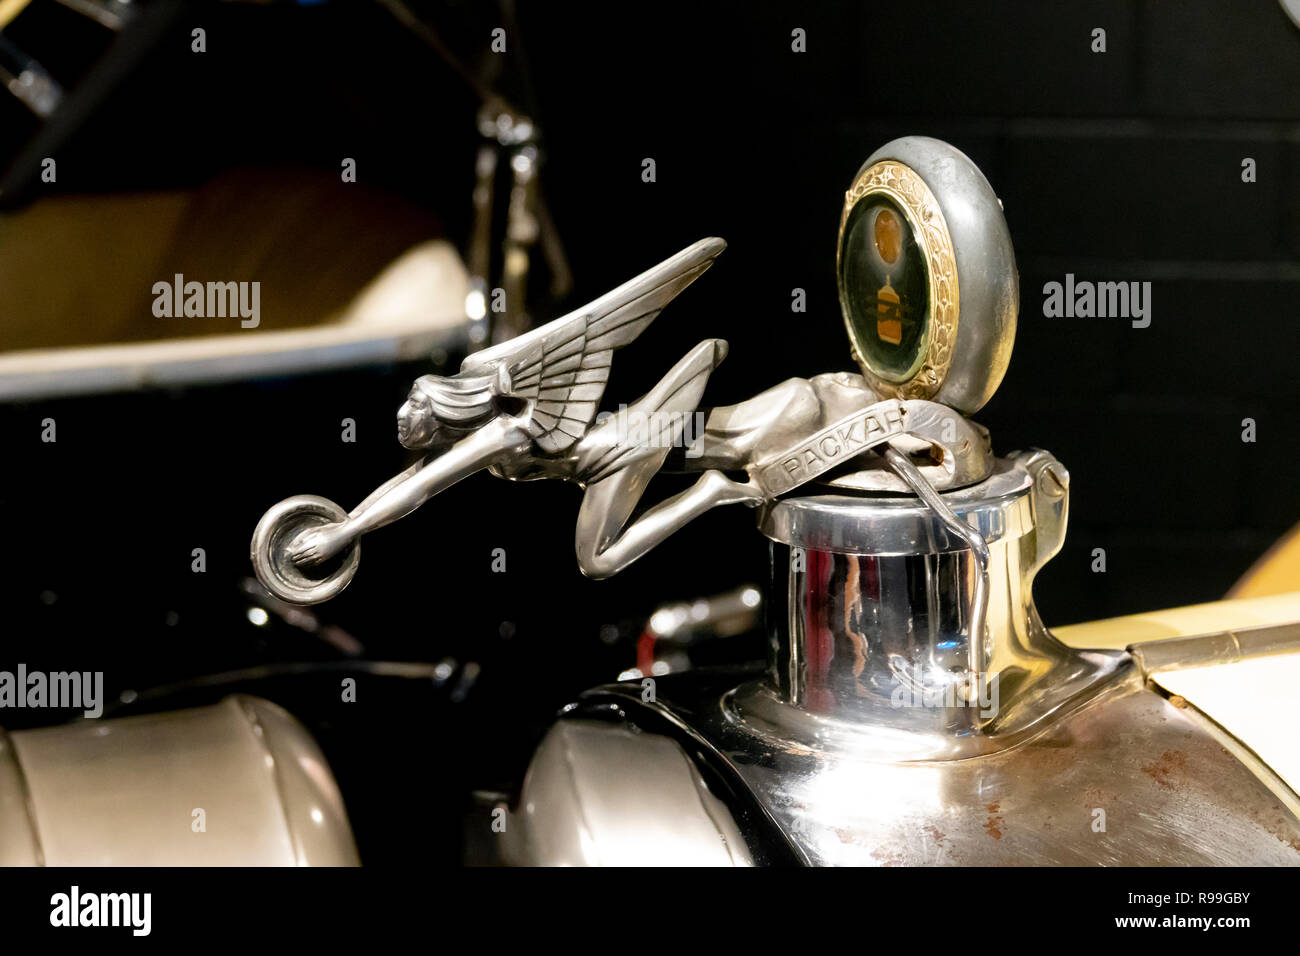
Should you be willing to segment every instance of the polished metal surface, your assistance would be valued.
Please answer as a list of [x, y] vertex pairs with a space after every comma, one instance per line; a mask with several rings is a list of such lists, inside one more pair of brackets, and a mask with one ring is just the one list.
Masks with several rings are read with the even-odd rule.
[[[964, 154], [936, 140], [912, 136], [888, 144], [871, 157], [847, 195], [840, 237], [857, 202], [879, 196], [899, 210], [874, 241], [906, 289], [901, 299], [883, 273], [884, 288], [863, 298], [876, 325], [910, 329], [908, 346], [891, 336], [881, 340], [902, 374], [865, 359], [850, 306], [859, 259], [838, 253], [841, 307], [865, 375], [838, 373], [785, 381], [739, 404], [697, 412], [708, 380], [729, 349], [722, 339], [706, 339], [694, 347], [641, 400], [598, 418], [614, 351], [633, 342], [675, 296], [704, 272], [726, 245], [720, 238], [704, 239], [570, 315], [470, 355], [455, 376], [422, 375], [398, 414], [398, 438], [405, 447], [427, 451], [424, 460], [387, 481], [348, 514], [327, 500], [299, 495], [267, 511], [254, 534], [250, 557], [260, 582], [278, 600], [311, 604], [337, 595], [356, 572], [360, 537], [402, 517], [461, 479], [483, 469], [510, 480], [554, 478], [576, 482], [586, 490], [575, 528], [575, 550], [581, 571], [596, 579], [617, 573], [705, 511], [733, 503], [759, 509], [815, 479], [849, 491], [914, 493], [983, 562], [980, 532], [964, 530], [937, 493], [976, 484], [991, 475], [993, 460], [987, 432], [964, 417], [986, 403], [1004, 374], [1014, 339], [1017, 281], [1008, 232], [990, 185]], [[651, 479], [670, 461], [675, 468], [702, 473], [691, 487], [632, 518]], [[518, 174], [528, 179], [533, 158], [524, 151]], [[983, 616], [983, 574], [975, 614]], [[903, 242], [904, 218], [916, 243]]]
[[[834, 757], [816, 758], [772, 751], [772, 763], [746, 762], [741, 771], [783, 817], [814, 863], [878, 865], [938, 864], [1293, 865], [1300, 863], [1300, 823], [1295, 810], [1262, 779], [1268, 768], [1244, 763], [1226, 752], [1202, 715], [1173, 705], [1130, 678], [1021, 746], [976, 759], [925, 763], [870, 763]], [[1094, 831], [1097, 809], [1105, 811], [1105, 831]]]
[[[730, 810], [707, 786], [697, 766], [675, 742], [663, 736], [641, 733], [628, 726], [576, 719], [558, 722], [539, 746], [524, 785], [526, 795], [502, 833], [504, 861], [519, 865], [749, 866], [754, 861]], [[649, 824], [642, 827], [628, 825], [635, 820]]]
[[[893, 448], [893, 443], [910, 438], [912, 448], [920, 448], [940, 486], [958, 486], [986, 476], [992, 467], [992, 455], [978, 428], [945, 406], [920, 400], [883, 400], [864, 406], [808, 435], [801, 435], [799, 429], [783, 418], [783, 428], [773, 430], [774, 438], [791, 443], [774, 453], [744, 464], [753, 482], [762, 492], [765, 500], [771, 500], [847, 464], [865, 452], [878, 449], [886, 459], [892, 454], [912, 469], [911, 458]], [[848, 488], [870, 484], [859, 470], [828, 479], [831, 484]], [[890, 466], [905, 488], [911, 488], [911, 477], [904, 477], [896, 466]], [[915, 475], [927, 487], [931, 487], [918, 468]], [[871, 393], [863, 391], [863, 400]]]
[[[925, 402], [927, 409], [942, 410], [943, 419], [938, 423], [938, 432], [945, 441], [925, 441], [916, 437], [921, 426], [914, 415], [912, 422], [914, 433], [890, 441], [890, 447], [907, 456], [912, 467], [931, 488], [942, 491], [960, 488], [980, 482], [992, 473], [994, 460], [988, 430], [938, 403]], [[853, 469], [826, 476], [822, 482], [831, 488], [845, 491], [915, 493], [912, 483], [900, 476], [898, 469], [888, 464], [882, 451], [875, 450], [857, 457]]]
[[[534, 808], [560, 791], [536, 784], [568, 773], [563, 806], [579, 820], [588, 807], [600, 807], [600, 829], [561, 830], [558, 844], [536, 840], [532, 815], [516, 811], [513, 862], [636, 864], [637, 854], [622, 852], [632, 839], [669, 842], [684, 818], [709, 827], [711, 847], [729, 828], [714, 806], [669, 796], [695, 780], [681, 765], [688, 759], [727, 808], [752, 861], [842, 865], [1300, 865], [1300, 798], [1256, 754], [1181, 697], [1169, 697], [1146, 678], [1154, 662], [1176, 667], [1219, 658], [1294, 651], [1293, 627], [1219, 634], [1119, 651], [1074, 651], [1051, 638], [1032, 604], [1032, 578], [1061, 547], [1068, 517], [1069, 473], [1048, 452], [1034, 451], [999, 460], [984, 483], [943, 493], [944, 506], [988, 543], [990, 598], [982, 687], [970, 685], [970, 626], [977, 575], [970, 548], [942, 517], [918, 499], [842, 494], [785, 499], [766, 511], [761, 527], [773, 541], [773, 584], [769, 591], [772, 659], [766, 676], [741, 682], [697, 673], [661, 679], [649, 698], [641, 681], [596, 688], [566, 713], [551, 734], [566, 740], [565, 723], [584, 723], [583, 753], [545, 748], [534, 759], [519, 805]], [[640, 784], [634, 798], [618, 790], [613, 747], [635, 738]]]
[[[746, 471], [759, 481], [768, 465], [787, 465], [794, 473], [790, 480], [805, 483], [818, 480], [835, 488], [912, 493], [908, 484], [887, 467], [877, 451], [883, 439], [911, 456], [925, 479], [937, 489], [950, 489], [980, 481], [991, 472], [993, 459], [987, 431], [944, 405], [918, 400], [895, 402], [884, 400], [858, 373], [838, 372], [788, 379], [738, 404], [712, 408], [692, 454], [673, 464], [684, 470]], [[784, 481], [763, 491], [767, 495], [798, 486]], [[884, 419], [900, 414], [904, 417], [903, 428], [891, 427]], [[865, 440], [869, 426], [866, 419], [875, 419], [870, 442]]]
[[88, 720], [66, 725], [0, 735], [0, 865], [91, 866], [256, 866], [357, 865], [358, 858], [342, 799], [323, 755], [307, 731], [280, 707], [255, 697], [232, 696], [213, 706], [112, 720]]
[[[249, 550], [258, 579], [275, 598], [297, 604], [317, 603], [339, 594], [358, 569], [360, 537], [403, 516], [468, 475], [484, 469], [509, 480], [555, 478], [578, 483], [586, 490], [574, 530], [580, 570], [597, 579], [617, 573], [705, 511], [727, 504], [764, 505], [817, 478], [873, 489], [952, 488], [981, 480], [990, 473], [993, 461], [986, 431], [944, 405], [917, 399], [882, 399], [861, 377], [842, 373], [788, 380], [740, 404], [697, 412], [710, 375], [727, 354], [727, 342], [711, 338], [696, 345], [641, 400], [598, 418], [613, 351], [632, 342], [673, 298], [703, 272], [725, 245], [707, 238], [580, 310], [500, 345], [472, 354], [455, 377], [425, 375], [416, 381], [398, 415], [398, 438], [405, 447], [428, 451], [424, 459], [382, 485], [349, 513], [323, 497], [297, 496], [278, 503], [259, 521]], [[674, 467], [702, 474], [691, 487], [631, 519], [650, 481], [672, 456]], [[857, 459], [889, 442], [915, 464], [911, 476], [894, 466], [887, 481], [878, 467]], [[748, 481], [735, 481], [727, 472], [748, 474]]]
[[[778, 502], [762, 526], [773, 540], [772, 660], [766, 676], [742, 682], [699, 673], [661, 679], [649, 697], [641, 681], [596, 688], [567, 712], [552, 732], [553, 741], [580, 739], [561, 728], [582, 723], [582, 750], [544, 746], [535, 759], [513, 818], [515, 862], [635, 864], [646, 851], [624, 852], [638, 841], [669, 845], [685, 820], [709, 835], [700, 846], [718, 847], [721, 833], [740, 832], [750, 861], [843, 865], [1300, 865], [1300, 799], [1261, 759], [1193, 706], [1149, 683], [1143, 658], [1177, 660], [1294, 651], [1292, 628], [1178, 641], [1170, 653], [1072, 650], [1051, 638], [1032, 604], [1032, 578], [1061, 547], [1068, 515], [1069, 474], [1049, 453], [1034, 451], [999, 460], [986, 482], [942, 494], [948, 509], [988, 537], [990, 582], [984, 694], [969, 695], [969, 624], [976, 574], [970, 550], [941, 518], [915, 500], [865, 495], [824, 495]], [[549, 800], [558, 801], [571, 822], [598, 806], [599, 828], [547, 826], [557, 842], [541, 841], [535, 809]], [[713, 805], [680, 796], [696, 782], [682, 763], [687, 760], [730, 813], [731, 827]], [[619, 763], [637, 759], [635, 794], [621, 790]]]
[[[673, 416], [669, 439], [661, 442], [620, 441], [616, 426], [591, 427], [607, 382], [613, 352], [633, 341], [678, 293], [702, 274], [726, 245], [719, 239], [704, 239], [577, 311], [497, 346], [469, 355], [456, 376], [424, 376], [416, 382], [398, 416], [398, 438], [407, 448], [430, 449], [424, 460], [386, 482], [343, 519], [321, 524], [303, 522], [289, 500], [266, 514], [254, 534], [251, 558], [259, 580], [276, 598], [302, 604], [326, 599], [345, 586], [350, 575], [347, 557], [362, 535], [404, 516], [444, 489], [485, 467], [506, 478], [563, 477], [590, 486], [578, 529], [579, 559], [585, 571], [598, 575], [615, 572], [698, 513], [690, 507], [661, 506], [661, 520], [641, 523], [640, 534], [625, 534], [623, 551], [615, 557], [610, 548], [652, 474], [658, 469], [684, 426], [684, 414], [695, 410], [710, 372], [726, 354], [725, 342], [707, 339], [686, 355], [654, 390], [633, 407], [638, 413]], [[713, 504], [721, 500], [732, 483], [721, 474], [706, 475], [697, 490]], [[328, 563], [342, 553], [346, 560], [340, 568]]]
[[[764, 535], [783, 544], [797, 548], [881, 555], [935, 554], [967, 548], [966, 542], [952, 533], [944, 521], [916, 497], [820, 493], [783, 499], [762, 515], [758, 527]], [[982, 483], [944, 493], [944, 501], [989, 543], [1008, 538], [1016, 538], [1032, 532], [1032, 480], [1027, 471], [1008, 458], [995, 463], [990, 476]]]
[[[854, 355], [875, 390], [903, 398], [925, 398], [948, 405], [966, 415], [978, 411], [996, 391], [1010, 362], [1018, 310], [1018, 276], [1010, 237], [996, 193], [975, 164], [959, 149], [930, 137], [908, 136], [887, 143], [866, 159], [846, 197], [841, 233], [854, 204], [885, 194], [900, 204], [922, 244], [929, 246], [930, 314], [933, 353], [924, 366], [900, 383], [868, 361], [860, 342], [854, 341]], [[847, 299], [845, 263], [839, 260], [841, 306], [852, 339], [856, 339]]]
[[[593, 578], [615, 574], [707, 509], [737, 502], [754, 508], [771, 553], [767, 671], [711, 675], [705, 669], [597, 688], [566, 709], [535, 754], [503, 835], [504, 858], [530, 864], [1300, 864], [1300, 798], [1251, 751], [1180, 697], [1167, 697], [1149, 677], [1156, 650], [1076, 650], [1053, 638], [1032, 600], [1035, 575], [1061, 548], [1068, 520], [1070, 475], [1050, 453], [1035, 450], [995, 459], [987, 431], [965, 418], [987, 403], [1007, 370], [1015, 333], [1019, 278], [997, 196], [968, 157], [939, 141], [908, 136], [869, 157], [846, 196], [837, 255], [841, 307], [862, 372], [789, 379], [737, 404], [696, 415], [709, 377], [728, 351], [722, 339], [700, 341], [640, 401], [598, 418], [612, 352], [628, 343], [721, 252], [722, 240], [704, 240], [571, 315], [469, 357], [456, 377], [421, 377], [399, 414], [399, 440], [429, 457], [379, 488], [350, 514], [317, 499], [273, 508], [254, 537], [253, 560], [262, 584], [283, 600], [319, 600], [355, 569], [357, 540], [481, 468], [510, 481], [558, 477], [586, 489], [574, 532], [579, 567]], [[691, 487], [632, 518], [650, 480], [663, 468], [702, 473]], [[1241, 639], [1219, 636], [1173, 653], [1191, 660], [1243, 651]], [[1257, 635], [1253, 648], [1279, 652], [1278, 635]], [[635, 427], [658, 416], [670, 422], [658, 435]]]
[[[656, 780], [683, 775], [678, 763], [688, 755], [701, 767], [706, 753], [723, 762], [769, 813], [776, 829], [741, 826], [747, 810], [738, 800], [728, 803], [734, 824], [744, 832], [751, 857], [783, 853], [788, 839], [804, 863], [818, 865], [903, 866], [1072, 865], [1300, 865], [1300, 807], [1293, 793], [1255, 756], [1229, 739], [1194, 707], [1169, 700], [1144, 686], [1131, 668], [1106, 691], [1014, 748], [972, 759], [908, 762], [871, 760], [845, 753], [813, 753], [771, 745], [735, 729], [719, 705], [716, 689], [660, 684], [664, 692], [657, 703], [640, 702], [638, 685], [613, 685], [590, 692], [562, 723], [615, 707], [626, 722], [595, 725], [597, 732], [629, 736], [634, 726], [673, 743], [655, 763], [639, 768], [646, 787], [657, 790]], [[619, 842], [631, 834], [671, 836], [677, 818], [699, 813], [693, 800], [665, 810], [657, 793], [638, 793], [635, 802], [618, 801], [612, 763], [583, 764], [578, 780], [592, 803], [607, 797], [606, 818], [625, 830], [584, 851], [607, 865], [635, 865], [635, 857], [618, 854]], [[539, 848], [513, 861], [544, 865], [574, 858], [572, 845], [562, 850]], [[521, 804], [541, 797], [526, 784]], [[666, 731], [670, 723], [690, 729], [689, 734]], [[527, 846], [528, 833], [514, 838]]]
[[345, 588], [355, 575], [360, 559], [360, 547], [358, 543], [347, 551], [329, 575], [317, 577], [301, 572], [288, 553], [288, 544], [304, 530], [344, 522], [347, 516], [340, 506], [327, 499], [311, 495], [299, 495], [283, 500], [270, 509], [255, 529], [251, 547], [254, 564], [259, 576], [272, 594], [282, 600], [296, 604], [315, 604], [334, 596]]
[[1281, 624], [1262, 625], [1154, 641], [1139, 642], [1129, 646], [1128, 650], [1146, 676], [1169, 671], [1232, 663], [1254, 658], [1282, 654], [1300, 653], [1300, 621]]
[[891, 447], [884, 447], [883, 453], [889, 466], [906, 481], [916, 494], [942, 522], [952, 534], [967, 545], [973, 566], [974, 592], [969, 605], [967, 667], [967, 701], [972, 697], [970, 690], [974, 690], [977, 695], [982, 694], [987, 686], [984, 662], [987, 651], [986, 629], [989, 598], [989, 571], [990, 555], [985, 537], [968, 525], [953, 512], [936, 489], [930, 486], [906, 455]]
[[[977, 553], [944, 516], [918, 499], [823, 495], [781, 501], [767, 513], [761, 529], [774, 541], [770, 601], [773, 658], [769, 678], [740, 687], [728, 696], [726, 710], [737, 725], [776, 745], [814, 752], [848, 751], [878, 759], [909, 760], [949, 759], [1006, 749], [1041, 729], [1045, 721], [1084, 702], [1122, 670], [1122, 654], [1071, 652], [1054, 640], [1043, 626], [1032, 601], [1032, 577], [1062, 545], [1068, 499], [1066, 470], [1047, 453], [1037, 452], [998, 461], [992, 476], [981, 484], [943, 494], [941, 503], [987, 546], [986, 579]], [[1041, 480], [1050, 471], [1062, 484]]]

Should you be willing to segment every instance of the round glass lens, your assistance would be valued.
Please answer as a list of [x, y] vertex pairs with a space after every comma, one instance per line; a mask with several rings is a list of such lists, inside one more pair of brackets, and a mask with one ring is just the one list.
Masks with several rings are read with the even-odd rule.
[[924, 251], [917, 243], [904, 213], [888, 198], [877, 195], [864, 198], [853, 207], [845, 224], [840, 255], [840, 295], [846, 309], [857, 348], [867, 366], [887, 381], [902, 382], [913, 376], [921, 363], [927, 343], [929, 312], [929, 284]]

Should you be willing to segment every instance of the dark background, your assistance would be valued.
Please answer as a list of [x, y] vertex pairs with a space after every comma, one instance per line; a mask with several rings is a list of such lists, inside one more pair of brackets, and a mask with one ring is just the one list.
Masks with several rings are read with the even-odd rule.
[[[1000, 453], [1035, 445], [1051, 449], [1072, 471], [1072, 512], [1066, 547], [1037, 580], [1036, 599], [1049, 626], [1218, 598], [1300, 515], [1296, 365], [1300, 237], [1300, 33], [1274, 0], [759, 5], [745, 3], [519, 4], [502, 83], [544, 129], [544, 190], [573, 267], [577, 289], [562, 302], [533, 303], [543, 319], [594, 297], [704, 235], [723, 235], [730, 248], [616, 363], [606, 403], [633, 399], [697, 340], [721, 335], [732, 351], [709, 385], [708, 402], [732, 403], [786, 378], [851, 367], [834, 286], [834, 239], [843, 191], [872, 150], [899, 134], [935, 135], [970, 154], [1002, 198], [1020, 266], [1021, 312], [1015, 354], [1000, 392], [979, 415]], [[241, 592], [253, 524], [274, 501], [308, 491], [352, 505], [408, 461], [395, 440], [393, 414], [423, 363], [228, 386], [49, 401], [0, 407], [3, 667], [105, 669], [110, 695], [267, 662], [338, 659], [337, 650], [287, 626], [253, 627]], [[362, 642], [366, 659], [449, 661], [454, 676], [445, 683], [362, 678], [358, 705], [338, 703], [338, 675], [242, 682], [144, 697], [121, 712], [199, 701], [233, 688], [262, 693], [301, 715], [322, 741], [344, 788], [365, 859], [375, 863], [414, 852], [408, 826], [381, 809], [402, 788], [447, 811], [417, 850], [454, 860], [456, 811], [470, 787], [510, 788], [549, 714], [577, 692], [632, 665], [631, 642], [655, 606], [763, 579], [767, 550], [745, 509], [714, 511], [609, 582], [583, 580], [571, 553], [579, 490], [553, 482], [509, 486], [480, 474], [370, 538], [356, 582], [317, 614]], [[179, 4], [116, 77], [94, 73], [102, 50], [69, 42], [57, 19], [16, 21], [5, 35], [67, 60], [65, 86], [94, 90], [81, 120], [58, 132], [58, 185], [34, 183], [23, 159], [50, 132], [7, 100], [0, 115], [1, 200], [16, 218], [53, 199], [198, 189], [233, 170], [336, 183], [340, 211], [364, 188], [387, 209], [351, 228], [350, 242], [372, 245], [417, 215], [463, 250], [471, 211], [476, 101], [456, 75], [378, 4]], [[1041, 287], [1070, 271], [1080, 279], [1153, 282], [1152, 325], [1134, 330], [1125, 319], [1044, 319]], [[473, 70], [486, 62], [489, 31], [506, 20], [491, 3], [415, 4]], [[50, 266], [52, 282], [88, 280], [75, 248]], [[112, 261], [98, 260], [80, 320], [93, 321], [95, 281], [113, 285]], [[309, 259], [314, 270], [346, 269], [348, 244]], [[358, 186], [337, 183], [342, 156], [358, 159]], [[191, 26], [207, 29], [207, 54], [189, 52]], [[0, 292], [0, 327], [23, 307]], [[339, 441], [341, 418], [358, 421], [358, 442]], [[58, 443], [40, 443], [40, 421], [58, 421]], [[794, 287], [807, 290], [808, 313], [790, 313]], [[792, 28], [807, 30], [807, 53], [790, 52]], [[1092, 28], [1107, 30], [1107, 53], [1090, 52]], [[491, 550], [506, 548], [507, 573], [491, 573]], [[657, 183], [641, 182], [642, 158], [656, 159]], [[1242, 158], [1257, 160], [1257, 182], [1241, 182]], [[191, 573], [194, 547], [206, 549], [207, 573]], [[1096, 547], [1107, 552], [1106, 574], [1089, 570]], [[1241, 442], [1246, 417], [1257, 421], [1257, 443]], [[51, 717], [15, 712], [10, 727]], [[286, 230], [309, 241], [310, 222]]]

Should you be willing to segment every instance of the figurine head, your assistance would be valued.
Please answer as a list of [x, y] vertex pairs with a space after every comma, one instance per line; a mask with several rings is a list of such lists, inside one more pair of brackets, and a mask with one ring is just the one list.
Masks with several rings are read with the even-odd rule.
[[403, 447], [419, 449], [450, 443], [492, 420], [499, 413], [494, 403], [493, 386], [497, 380], [495, 375], [446, 377], [435, 375], [424, 375], [414, 381], [406, 401], [398, 411], [398, 437]]

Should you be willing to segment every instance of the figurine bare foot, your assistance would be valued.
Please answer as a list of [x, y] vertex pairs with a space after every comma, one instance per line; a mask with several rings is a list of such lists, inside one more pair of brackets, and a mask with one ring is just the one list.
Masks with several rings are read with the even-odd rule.
[[298, 566], [310, 566], [322, 563], [340, 552], [350, 544], [353, 536], [346, 531], [346, 522], [338, 522], [308, 529], [300, 533], [289, 543], [286, 552], [291, 561]]
[[765, 498], [762, 492], [753, 481], [740, 482], [730, 479], [722, 471], [711, 469], [704, 472], [698, 482], [704, 495], [716, 506], [738, 503], [751, 507], [756, 507], [764, 502]]

